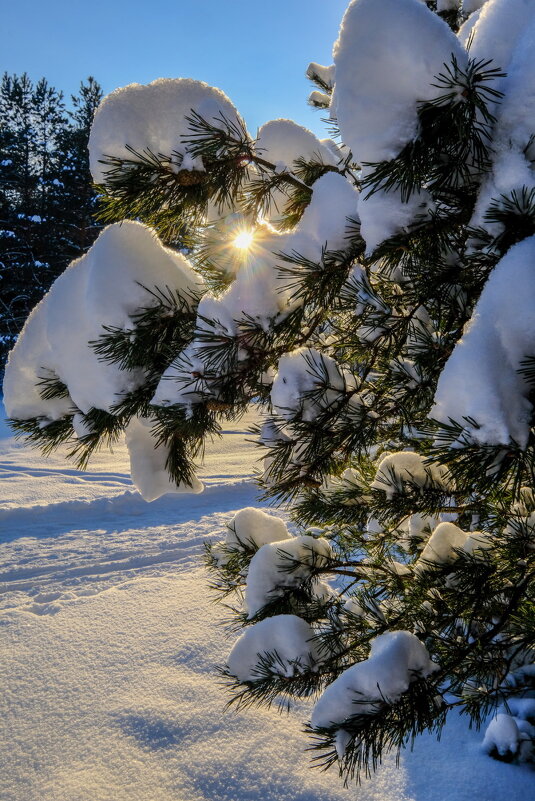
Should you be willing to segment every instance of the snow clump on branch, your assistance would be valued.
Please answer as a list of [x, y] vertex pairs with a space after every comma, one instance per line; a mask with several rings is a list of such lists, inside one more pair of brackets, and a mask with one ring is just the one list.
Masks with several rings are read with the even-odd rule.
[[[418, 133], [418, 106], [421, 101], [431, 101], [443, 94], [444, 89], [436, 86], [435, 76], [439, 75], [454, 56], [462, 68], [467, 62], [466, 52], [450, 29], [419, 0], [353, 0], [346, 11], [334, 50], [336, 80], [331, 105], [331, 113], [339, 125], [342, 139], [362, 168], [363, 179], [370, 173], [369, 164], [390, 160], [396, 157], [406, 144], [414, 140]], [[403, 202], [397, 190], [376, 192], [367, 198], [365, 192], [359, 203], [361, 230], [369, 254], [384, 240], [408, 226], [418, 214], [426, 214], [429, 198], [425, 192], [415, 193], [407, 202]]]
[[136, 159], [129, 148], [140, 154], [150, 151], [156, 155], [163, 154], [172, 158], [171, 164], [174, 170], [185, 169], [202, 171], [204, 167], [201, 159], [197, 157], [192, 159], [182, 139], [191, 133], [189, 120], [193, 111], [215, 126], [224, 127], [223, 118], [234, 124], [244, 125], [233, 104], [222, 91], [201, 81], [186, 78], [170, 79], [160, 78], [147, 85], [134, 83], [118, 89], [106, 97], [100, 105], [94, 118], [89, 141], [90, 167], [95, 183], [104, 183], [109, 166], [100, 162], [110, 157], [117, 159]]
[[320, 659], [318, 649], [314, 642], [315, 631], [307, 622], [294, 615], [277, 615], [262, 620], [250, 627], [238, 638], [229, 655], [227, 662], [227, 671], [241, 682], [253, 682], [261, 679], [269, 666], [269, 672], [287, 677], [291, 677], [304, 670], [310, 670]]
[[[157, 288], [167, 288], [180, 294], [186, 300], [203, 289], [204, 282], [181, 253], [164, 247], [151, 229], [141, 223], [125, 221], [105, 228], [89, 251], [73, 263], [56, 280], [49, 291], [31, 314], [10, 356], [4, 383], [4, 394], [7, 413], [13, 418], [39, 416], [52, 421], [65, 412], [70, 402], [85, 414], [92, 408], [108, 411], [116, 404], [120, 396], [142, 385], [147, 380], [143, 372], [123, 369], [116, 363], [101, 360], [90, 345], [104, 333], [105, 328], [134, 330], [134, 316], [142, 309], [156, 305], [157, 297], [150, 292]], [[39, 392], [39, 380], [51, 373], [66, 385], [69, 395], [68, 402], [44, 399]]]
[[515, 443], [522, 448], [526, 447], [530, 429], [533, 407], [530, 399], [531, 385], [520, 371], [524, 361], [535, 354], [535, 284], [533, 280], [533, 270], [535, 263], [535, 237], [530, 237], [513, 246], [495, 267], [485, 286], [462, 338], [456, 345], [439, 378], [435, 396], [435, 403], [430, 415], [440, 422], [448, 424], [452, 421], [464, 422], [464, 430], [459, 441], [506, 446]]
[[[250, 620], [269, 603], [282, 595], [289, 588], [297, 588], [312, 576], [314, 570], [326, 567], [333, 555], [331, 546], [326, 539], [303, 535], [280, 543], [276, 542], [265, 544], [256, 553], [249, 564], [245, 594], [245, 604]], [[329, 596], [330, 586], [316, 578], [312, 578], [311, 589], [314, 596], [319, 599]]]
[[395, 703], [417, 678], [429, 676], [439, 668], [430, 658], [427, 650], [421, 641], [413, 634], [407, 631], [394, 631], [380, 635], [371, 642], [370, 656], [366, 660], [357, 663], [343, 672], [338, 678], [327, 687], [316, 704], [312, 713], [311, 723], [314, 728], [340, 727], [353, 716], [376, 714], [383, 705]]

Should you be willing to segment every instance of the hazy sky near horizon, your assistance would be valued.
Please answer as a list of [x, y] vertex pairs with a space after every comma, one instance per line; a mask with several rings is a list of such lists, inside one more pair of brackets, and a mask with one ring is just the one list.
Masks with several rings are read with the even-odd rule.
[[35, 80], [43, 77], [67, 95], [76, 92], [81, 80], [92, 74], [107, 92], [132, 82], [147, 83], [159, 77], [190, 77], [203, 80], [224, 90], [244, 117], [252, 134], [265, 121], [279, 117], [289, 117], [325, 136], [327, 130], [320, 120], [324, 113], [311, 110], [306, 103], [311, 87], [304, 74], [310, 60], [330, 65], [332, 48], [348, 0], [204, 0], [155, 0], [151, 3], [125, 0], [0, 0], [0, 71], [19, 74], [25, 71]]

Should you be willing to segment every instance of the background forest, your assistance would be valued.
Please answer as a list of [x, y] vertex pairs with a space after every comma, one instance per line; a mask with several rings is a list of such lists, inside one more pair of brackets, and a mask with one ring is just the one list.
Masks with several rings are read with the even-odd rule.
[[102, 97], [101, 87], [92, 76], [81, 83], [79, 91], [68, 105], [61, 91], [49, 85], [44, 77], [34, 84], [26, 74], [12, 76], [5, 72], [0, 85], [0, 377], [7, 356], [28, 314], [57, 277], [71, 261], [86, 251], [96, 237], [99, 227], [94, 218], [96, 196], [89, 173], [87, 143], [93, 115]]

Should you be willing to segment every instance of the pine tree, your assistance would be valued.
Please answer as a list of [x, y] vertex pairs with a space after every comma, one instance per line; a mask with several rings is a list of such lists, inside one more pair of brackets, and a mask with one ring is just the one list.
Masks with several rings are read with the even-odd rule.
[[96, 198], [88, 167], [87, 144], [92, 116], [102, 96], [100, 88], [92, 78], [82, 85], [78, 96], [72, 98], [74, 111], [66, 112], [62, 94], [42, 79], [34, 85], [27, 75], [11, 76], [5, 73], [0, 88], [0, 212], [1, 216], [0, 257], [1, 300], [0, 305], [0, 370], [29, 312], [71, 260], [85, 251], [96, 238], [98, 227], [93, 217]]
[[63, 269], [69, 261], [85, 252], [95, 239], [101, 227], [96, 219], [97, 196], [94, 190], [89, 169], [89, 156], [87, 147], [92, 121], [97, 108], [103, 97], [102, 88], [92, 76], [81, 82], [78, 94], [71, 96], [72, 110], [68, 112], [69, 122], [59, 133], [57, 148], [61, 155], [61, 197], [63, 225]]
[[[244, 629], [223, 670], [239, 706], [315, 698], [310, 727], [319, 765], [336, 765], [346, 778], [374, 769], [385, 752], [403, 748], [424, 730], [440, 732], [449, 712], [457, 707], [477, 726], [501, 709], [486, 731], [485, 746], [498, 759], [528, 760], [532, 749], [535, 634], [535, 527], [533, 400], [535, 337], [533, 264], [535, 260], [534, 63], [530, 47], [535, 28], [535, 11], [520, 0], [488, 0], [484, 3], [353, 0], [345, 15], [331, 68], [312, 63], [307, 73], [316, 86], [310, 103], [329, 110], [336, 140], [320, 140], [290, 121], [267, 122], [253, 139], [227, 97], [207, 85], [185, 79], [128, 87], [107, 97], [97, 112], [91, 136], [92, 170], [104, 196], [102, 218], [110, 223], [84, 260], [68, 270], [29, 322], [11, 357], [3, 388], [14, 428], [47, 450], [66, 442], [80, 464], [126, 429], [134, 481], [147, 499], [171, 490], [200, 489], [194, 470], [205, 441], [255, 401], [264, 412], [256, 433], [264, 454], [263, 497], [286, 506], [299, 532], [291, 536], [282, 520], [244, 509], [230, 523], [223, 542], [206, 547], [215, 590], [233, 606], [237, 624]], [[146, 225], [173, 249], [164, 249]]]
[[0, 138], [1, 151], [0, 166], [2, 177], [0, 184], [2, 220], [1, 251], [1, 293], [2, 333], [5, 349], [12, 346], [15, 334], [39, 296], [32, 294], [31, 286], [37, 284], [34, 275], [34, 265], [38, 257], [34, 255], [35, 229], [38, 224], [37, 209], [33, 207], [33, 198], [37, 191], [37, 178], [31, 164], [33, 129], [32, 122], [33, 86], [27, 75], [11, 77], [4, 73], [0, 90], [1, 117]]

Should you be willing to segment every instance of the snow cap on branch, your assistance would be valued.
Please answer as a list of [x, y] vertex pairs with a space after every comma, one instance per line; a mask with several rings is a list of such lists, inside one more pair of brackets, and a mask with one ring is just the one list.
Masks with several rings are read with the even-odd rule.
[[320, 81], [325, 88], [332, 90], [335, 80], [335, 69], [334, 65], [322, 65], [316, 62], [311, 62], [308, 67], [306, 73], [307, 77], [314, 82]]
[[493, 270], [484, 288], [463, 336], [455, 347], [440, 376], [430, 416], [446, 424], [452, 420], [464, 426], [468, 438], [482, 445], [509, 445], [512, 440], [524, 449], [528, 439], [533, 405], [529, 399], [531, 387], [519, 372], [525, 359], [535, 356], [535, 283], [533, 279], [535, 260], [535, 237], [529, 237], [512, 247]]
[[191, 485], [184, 483], [178, 485], [172, 480], [166, 467], [168, 448], [163, 444], [159, 444], [151, 429], [155, 421], [150, 418], [133, 417], [126, 429], [126, 444], [129, 452], [132, 481], [144, 499], [149, 502], [155, 500], [168, 493], [201, 493], [204, 485], [194, 476]]
[[483, 744], [483, 750], [490, 754], [496, 752], [500, 757], [511, 756], [515, 755], [518, 749], [520, 737], [519, 729], [515, 718], [508, 714], [498, 713], [490, 722], [486, 729]]
[[256, 144], [256, 149], [261, 157], [279, 165], [281, 170], [283, 166], [289, 171], [293, 171], [295, 160], [302, 159], [309, 161], [318, 160], [327, 165], [336, 166], [342, 155], [336, 158], [332, 140], [319, 140], [313, 132], [289, 119], [275, 119], [266, 123], [259, 129]]
[[[418, 105], [423, 101], [430, 101], [443, 94], [444, 89], [435, 85], [435, 79], [454, 58], [461, 67], [467, 62], [466, 52], [446, 23], [434, 14], [419, 0], [353, 0], [346, 12], [334, 50], [336, 81], [331, 108], [340, 128], [342, 139], [362, 166], [363, 177], [367, 176], [372, 168], [365, 165], [395, 158], [405, 146], [419, 134]], [[417, 215], [426, 212], [429, 198], [425, 192], [413, 194], [407, 202], [403, 202], [397, 189], [389, 192], [381, 191], [360, 200], [361, 231], [369, 254], [384, 240], [407, 227]]]
[[40, 416], [53, 420], [65, 414], [69, 408], [64, 401], [42, 399], [37, 384], [41, 378], [53, 375], [66, 385], [72, 402], [85, 414], [92, 408], [108, 411], [127, 393], [142, 385], [146, 379], [142, 370], [122, 370], [118, 364], [100, 360], [90, 343], [104, 334], [104, 326], [127, 330], [133, 329], [133, 316], [141, 310], [155, 305], [158, 299], [149, 291], [156, 288], [174, 290], [186, 297], [202, 288], [202, 279], [196, 275], [184, 255], [162, 246], [153, 231], [140, 223], [126, 221], [106, 227], [88, 253], [72, 263], [56, 280], [47, 294], [31, 314], [10, 356], [4, 379], [4, 394], [7, 413], [13, 418], [26, 419]]
[[[295, 160], [300, 159], [322, 163], [326, 165], [335, 166], [342, 160], [342, 154], [335, 155], [335, 143], [329, 140], [320, 140], [309, 130], [290, 120], [284, 119], [276, 119], [266, 123], [259, 129], [256, 144], [256, 150], [262, 159], [265, 159], [276, 165], [277, 173], [286, 172], [293, 173], [295, 169]], [[275, 222], [282, 217], [282, 213], [288, 200], [288, 193], [279, 187], [272, 192], [269, 206], [265, 211], [264, 215], [267, 220]]]
[[228, 524], [225, 539], [226, 545], [238, 548], [245, 546], [259, 548], [265, 544], [285, 540], [291, 537], [285, 523], [281, 518], [268, 514], [261, 509], [246, 507], [239, 511]]
[[449, 477], [447, 471], [441, 464], [426, 463], [424, 458], [418, 453], [410, 451], [403, 451], [385, 455], [381, 460], [371, 487], [378, 490], [383, 490], [390, 500], [398, 493], [403, 493], [406, 484], [422, 489], [433, 487], [439, 489], [445, 490], [449, 488]]
[[261, 676], [258, 670], [260, 660], [276, 653], [277, 659], [270, 664], [271, 672], [290, 677], [314, 665], [319, 659], [317, 648], [313, 641], [314, 631], [308, 623], [295, 615], [277, 615], [263, 620], [246, 629], [233, 646], [228, 659], [227, 666], [229, 673], [242, 682], [258, 680]]
[[418, 133], [417, 107], [419, 102], [432, 100], [444, 92], [433, 85], [435, 76], [442, 72], [444, 64], [449, 64], [453, 54], [461, 66], [466, 62], [466, 53], [446, 23], [430, 11], [421, 0], [353, 0], [346, 11], [334, 50], [336, 73], [335, 97], [333, 113], [339, 124], [343, 142], [350, 147], [357, 162], [377, 162], [394, 158]]
[[430, 563], [437, 565], [452, 564], [458, 557], [457, 551], [464, 548], [468, 538], [467, 534], [454, 524], [450, 522], [441, 522], [434, 530], [431, 536], [425, 546], [415, 566], [416, 572], [420, 574], [430, 569]]
[[[310, 576], [312, 570], [326, 566], [332, 555], [331, 546], [326, 539], [304, 535], [292, 538], [282, 543], [278, 542], [269, 543], [262, 546], [253, 557], [249, 566], [245, 595], [245, 603], [249, 618], [253, 618], [263, 607], [283, 594], [287, 588], [297, 587]], [[329, 591], [328, 585], [315, 579], [311, 590], [318, 597], [324, 597]]]
[[484, 228], [498, 235], [504, 228], [503, 224], [485, 219], [490, 207], [504, 207], [503, 196], [511, 198], [514, 192], [519, 199], [519, 213], [528, 193], [535, 191], [535, 178], [533, 172], [535, 115], [535, 5], [517, 0], [507, 4], [489, 0], [488, 6], [474, 30], [474, 42], [485, 56], [493, 54], [495, 65], [505, 69], [507, 75], [499, 81], [499, 88], [503, 93], [503, 97], [495, 110], [497, 121], [493, 135], [492, 169], [483, 184], [471, 224]]
[[126, 144], [137, 152], [150, 151], [170, 157], [175, 154], [177, 169], [185, 156], [183, 169], [203, 169], [202, 160], [187, 158], [187, 148], [181, 140], [190, 133], [187, 117], [191, 116], [192, 110], [217, 127], [223, 127], [222, 116], [232, 123], [243, 124], [233, 104], [222, 91], [201, 81], [186, 78], [172, 79], [161, 78], [147, 85], [133, 83], [114, 91], [104, 99], [97, 110], [93, 123], [89, 140], [90, 166], [95, 183], [105, 182], [107, 166], [99, 163], [104, 157], [134, 159]]
[[372, 641], [370, 655], [368, 659], [354, 665], [346, 670], [331, 684], [325, 690], [316, 704], [312, 714], [311, 723], [314, 728], [328, 727], [342, 724], [349, 718], [355, 715], [374, 715], [384, 703], [394, 704], [418, 676], [427, 677], [437, 669], [437, 665], [430, 659], [428, 651], [415, 635], [407, 631], [395, 631], [381, 634]]
[[[312, 348], [301, 348], [281, 357], [278, 364], [278, 370], [271, 389], [271, 401], [277, 413], [286, 420], [292, 420], [301, 413], [304, 420], [312, 421], [321, 410], [333, 404], [349, 389], [354, 389], [356, 385], [353, 375], [342, 369], [333, 358]], [[307, 397], [307, 394], [321, 390], [324, 385], [325, 390], [320, 397]]]

